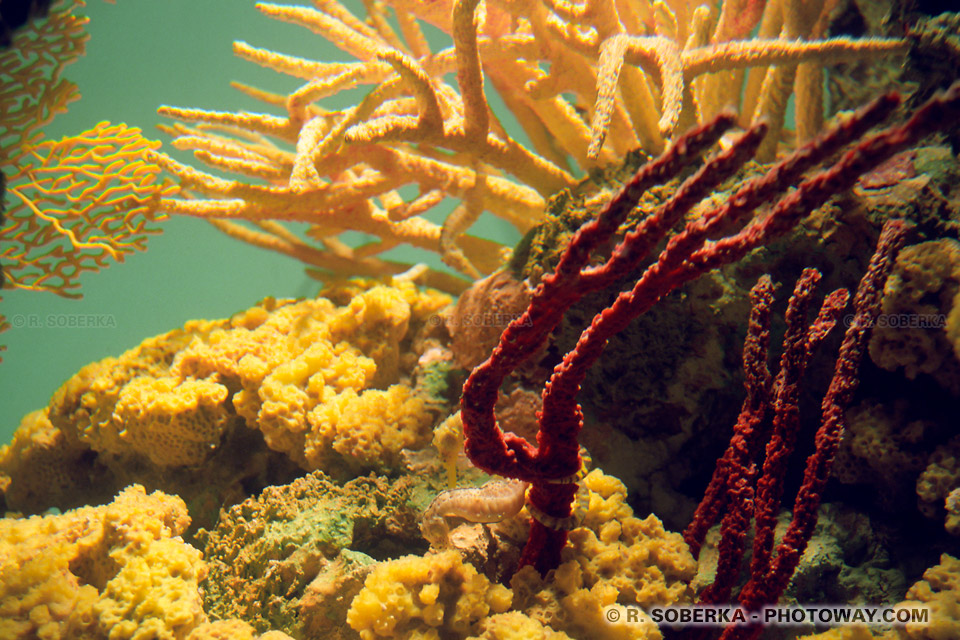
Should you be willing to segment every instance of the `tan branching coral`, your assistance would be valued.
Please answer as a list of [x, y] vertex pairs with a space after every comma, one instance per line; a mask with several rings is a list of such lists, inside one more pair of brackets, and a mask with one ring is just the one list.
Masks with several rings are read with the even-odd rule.
[[[237, 42], [234, 53], [257, 64], [305, 81], [287, 97], [240, 86], [244, 92], [284, 111], [282, 115], [225, 112], [164, 106], [159, 113], [196, 125], [170, 127], [176, 149], [193, 150], [198, 161], [240, 177], [225, 180], [159, 155], [157, 161], [174, 174], [192, 197], [163, 200], [163, 211], [221, 220], [218, 225], [236, 237], [286, 253], [310, 256], [320, 268], [372, 272], [393, 269], [375, 257], [401, 243], [439, 252], [448, 264], [471, 277], [490, 272], [501, 258], [495, 247], [463, 234], [485, 210], [525, 231], [540, 219], [545, 198], [574, 183], [571, 160], [582, 168], [613, 161], [637, 145], [656, 153], [676, 131], [733, 103], [744, 108], [744, 123], [765, 116], [779, 126], [788, 96], [795, 92], [802, 111], [798, 134], [803, 140], [820, 127], [821, 106], [815, 95], [820, 65], [831, 60], [904, 52], [905, 43], [894, 39], [822, 39], [830, 4], [809, 8], [788, 0], [764, 3], [724, 2], [719, 13], [704, 6], [691, 10], [686, 1], [648, 2], [529, 0], [521, 2], [462, 0], [423, 2], [394, 0], [366, 4], [368, 16], [364, 22], [335, 1], [315, 2], [316, 8], [262, 3], [258, 7], [265, 15], [311, 29], [357, 60], [352, 62], [323, 62], [292, 56]], [[530, 142], [529, 148], [510, 135], [485, 98], [485, 81], [496, 90]], [[358, 86], [374, 87], [356, 106], [333, 112], [319, 105], [321, 99]], [[462, 201], [441, 226], [421, 216], [447, 195]], [[380, 238], [359, 248], [348, 249], [335, 239], [343, 228], [364, 231]], [[452, 35], [453, 45], [436, 51], [429, 48], [420, 23], [430, 24]], [[308, 222], [319, 249], [304, 243], [275, 225], [293, 221]], [[780, 136], [778, 127], [764, 156], [772, 158]], [[236, 224], [237, 220], [254, 221], [258, 231]], [[760, 20], [761, 37], [746, 38]], [[396, 28], [391, 26], [388, 6], [395, 12]]]
[[[537, 192], [495, 175], [502, 169], [521, 175], [528, 184], [539, 184], [548, 193], [569, 183], [569, 176], [504, 136], [485, 135], [479, 120], [459, 126], [462, 112], [487, 114], [482, 94], [475, 92], [465, 106], [451, 88], [439, 87], [417, 60], [395, 46], [399, 42], [383, 21], [375, 24], [385, 32], [380, 34], [330, 2], [330, 13], [303, 7], [259, 5], [266, 15], [302, 25], [333, 40], [365, 63], [332, 64], [295, 59], [238, 43], [235, 52], [260, 64], [307, 79], [308, 83], [281, 102], [287, 107], [287, 118], [163, 107], [160, 113], [208, 125], [194, 129], [177, 127], [176, 147], [195, 150], [199, 159], [215, 167], [273, 182], [268, 187], [218, 179], [163, 157], [159, 160], [189, 188], [206, 199], [165, 201], [167, 212], [227, 219], [305, 221], [312, 224], [310, 235], [321, 242], [325, 251], [349, 260], [365, 262], [360, 269], [375, 270], [371, 258], [402, 243], [444, 253], [449, 263], [468, 275], [491, 271], [501, 260], [497, 245], [470, 238], [453, 241], [483, 209], [493, 211], [524, 230], [534, 223], [544, 200]], [[328, 113], [311, 104], [318, 99], [360, 82], [380, 85], [357, 106], [339, 113]], [[442, 193], [464, 199], [465, 210], [449, 218], [455, 232], [444, 237], [443, 228], [419, 215], [440, 202]], [[349, 251], [334, 239], [342, 229], [353, 229], [376, 235], [380, 240]], [[405, 202], [397, 190], [410, 183], [419, 185], [419, 195]], [[254, 135], [224, 137], [223, 127], [251, 131]], [[266, 140], [270, 136], [297, 147], [293, 154]], [[432, 151], [436, 146], [456, 152], [452, 157]], [[479, 69], [461, 74], [478, 82]], [[257, 93], [276, 104], [281, 99]], [[452, 71], [452, 56], [444, 67]], [[261, 235], [262, 247], [271, 242]]]
[[[626, 115], [643, 146], [659, 152], [663, 139], [696, 121], [702, 122], [730, 104], [740, 108], [744, 125], [763, 116], [773, 124], [767, 150], [762, 150], [757, 159], [773, 159], [789, 94], [796, 93], [798, 104], [798, 134], [802, 141], [819, 129], [822, 114], [817, 80], [822, 63], [843, 58], [905, 52], [904, 42], [894, 40], [837, 38], [822, 40], [831, 3], [802, 3], [786, 0], [763, 3], [726, 0], [718, 9], [680, 1], [630, 4], [604, 0], [586, 1], [581, 5], [553, 0], [544, 3], [557, 12], [546, 19], [544, 35], [548, 34], [568, 47], [598, 60], [596, 109], [592, 119], [590, 157], [597, 157], [609, 122], [613, 134], [628, 136], [609, 116], [615, 105]], [[572, 89], [572, 80], [559, 78], [569, 69], [551, 60], [551, 86]], [[758, 38], [747, 37], [759, 22]], [[804, 71], [794, 80], [798, 63]], [[651, 100], [659, 94], [660, 106]], [[744, 70], [752, 67], [750, 80]]]
[[[398, 274], [411, 266], [381, 256], [401, 244], [440, 253], [447, 264], [472, 279], [495, 270], [503, 260], [503, 246], [465, 233], [485, 210], [526, 231], [540, 219], [546, 198], [575, 182], [572, 162], [581, 168], [612, 161], [637, 145], [656, 153], [678, 129], [709, 117], [728, 103], [742, 106], [744, 122], [766, 116], [774, 128], [758, 157], [773, 158], [788, 96], [797, 95], [799, 140], [807, 139], [821, 126], [820, 65], [828, 61], [901, 52], [905, 45], [898, 39], [822, 39], [832, 2], [801, 4], [784, 0], [763, 4], [726, 1], [718, 11], [681, 2], [643, 2], [532, 0], [521, 2], [462, 0], [428, 3], [397, 0], [368, 4], [365, 22], [331, 0], [312, 7], [260, 4], [263, 14], [309, 28], [357, 59], [353, 62], [321, 62], [290, 56], [237, 42], [236, 55], [306, 82], [286, 97], [240, 86], [246, 93], [286, 112], [283, 116], [162, 106], [160, 113], [193, 124], [168, 127], [177, 149], [192, 150], [199, 161], [238, 178], [223, 178], [174, 161], [129, 127], [104, 125], [58, 144], [36, 145], [38, 127], [78, 95], [74, 86], [58, 77], [64, 65], [83, 51], [83, 20], [71, 17], [69, 9], [56, 10], [32, 40], [16, 41], [24, 53], [0, 59], [0, 74], [11, 81], [0, 95], [0, 115], [13, 124], [0, 142], [5, 162], [15, 166], [9, 189], [16, 203], [1, 236], [10, 241], [4, 254], [13, 286], [77, 295], [76, 275], [143, 248], [152, 221], [168, 213], [203, 217], [234, 238], [296, 258], [316, 268], [321, 277]], [[485, 81], [496, 90], [530, 142], [529, 147], [514, 138], [486, 102]], [[375, 86], [355, 107], [330, 112], [319, 101], [352, 87]], [[454, 293], [467, 285], [457, 277], [422, 267], [419, 281]], [[452, 36], [453, 46], [432, 52], [420, 23], [435, 25]], [[441, 225], [424, 216], [450, 195], [460, 203]], [[339, 238], [344, 230], [362, 231], [376, 239], [353, 248]], [[179, 191], [157, 175], [162, 168], [181, 183]], [[284, 225], [307, 222], [306, 238]], [[390, 26], [387, 4], [396, 12], [396, 27]], [[746, 38], [759, 21], [759, 38]]]

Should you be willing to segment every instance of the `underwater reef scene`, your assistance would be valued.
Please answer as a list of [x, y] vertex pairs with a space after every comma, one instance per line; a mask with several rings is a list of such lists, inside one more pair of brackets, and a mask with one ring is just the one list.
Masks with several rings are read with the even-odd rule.
[[[960, 636], [960, 360], [960, 16], [910, 0], [396, 0], [255, 5], [265, 21], [282, 21], [340, 49], [335, 59], [314, 59], [237, 40], [234, 55], [296, 83], [287, 93], [232, 83], [257, 108], [156, 105], [164, 123], [157, 135], [132, 123], [106, 122], [56, 140], [45, 128], [80, 95], [67, 70], [87, 43], [83, 1], [6, 3], [0, 3], [0, 165], [4, 195], [0, 258], [4, 289], [77, 298], [91, 275], [140, 252], [177, 216], [204, 220], [226, 237], [295, 260], [312, 278], [311, 296], [251, 299], [236, 313], [177, 325], [75, 370], [0, 448], [0, 640], [571, 639], [957, 640]], [[493, 219], [523, 239], [501, 243], [484, 229]], [[0, 331], [20, 327], [4, 304]], [[231, 270], [211, 254], [208, 270]]]

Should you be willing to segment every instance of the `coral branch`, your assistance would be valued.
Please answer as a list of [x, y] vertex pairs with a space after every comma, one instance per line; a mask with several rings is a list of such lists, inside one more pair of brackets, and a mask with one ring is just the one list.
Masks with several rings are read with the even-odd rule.
[[[634, 7], [619, 0], [594, 0], [584, 3], [537, 0], [473, 0], [365, 2], [367, 17], [354, 16], [340, 1], [324, 0], [309, 7], [262, 3], [256, 6], [265, 16], [299, 25], [329, 40], [354, 59], [335, 63], [287, 55], [242, 42], [233, 44], [237, 56], [303, 81], [286, 96], [237, 85], [246, 94], [271, 106], [271, 113], [226, 112], [162, 106], [160, 114], [202, 124], [174, 143], [194, 149], [197, 160], [241, 177], [212, 183], [192, 169], [171, 161], [163, 163], [189, 189], [196, 188], [206, 200], [195, 202], [190, 195], [163, 201], [167, 213], [286, 222], [302, 198], [310, 198], [310, 209], [296, 218], [322, 217], [330, 209], [350, 212], [335, 221], [340, 228], [381, 234], [384, 244], [405, 243], [440, 253], [445, 262], [467, 276], [488, 272], [480, 263], [500, 262], [499, 246], [480, 260], [466, 255], [461, 233], [485, 211], [503, 218], [524, 232], [539, 221], [547, 198], [577, 183], [571, 165], [586, 169], [614, 162], [639, 144], [649, 153], [658, 154], [679, 129], [709, 120], [729, 104], [740, 105], [743, 92], [758, 109], [744, 120], [758, 122], [772, 110], [751, 91], [740, 92], [744, 68], [753, 67], [758, 78], [766, 65], [804, 65], [813, 84], [823, 61], [902, 54], [906, 45], [899, 39], [842, 38], [800, 40], [761, 28], [760, 38], [747, 37], [765, 5], [759, 0], [725, 1], [718, 25], [716, 11], [675, 1]], [[406, 185], [462, 198], [480, 172], [486, 183], [444, 228], [440, 242], [409, 242], [410, 234], [361, 214], [396, 207]], [[487, 104], [484, 83], [489, 81], [529, 138], [529, 145], [512, 138]], [[797, 89], [804, 139], [822, 122], [822, 103]], [[423, 34], [421, 21], [450, 34], [452, 46], [432, 51]], [[323, 100], [359, 88], [370, 88], [355, 105], [333, 110]], [[783, 81], [772, 94], [783, 103], [795, 86]], [[508, 182], [514, 186], [507, 203], [490, 192]], [[767, 136], [766, 148], [777, 151], [781, 137]], [[802, 33], [818, 39], [823, 29], [805, 27]], [[335, 224], [324, 218], [316, 224], [331, 229]], [[261, 187], [264, 181], [277, 189], [268, 194]], [[291, 167], [288, 144], [297, 148]], [[366, 200], [379, 200], [373, 208], [362, 206]]]
[[[569, 517], [580, 463], [578, 439], [583, 420], [576, 398], [586, 371], [601, 354], [609, 338], [671, 291], [708, 271], [740, 259], [746, 252], [783, 234], [808, 213], [900, 149], [936, 128], [960, 103], [960, 83], [930, 101], [905, 123], [859, 142], [839, 160], [790, 190], [801, 174], [832, 155], [838, 148], [861, 137], [900, 101], [896, 95], [884, 96], [772, 168], [766, 176], [745, 183], [728, 203], [703, 213], [670, 239], [656, 261], [647, 268], [630, 291], [624, 292], [583, 331], [575, 348], [564, 357], [545, 386], [536, 447], [512, 433], [502, 433], [492, 412], [502, 380], [524, 359], [541, 346], [568, 308], [585, 294], [607, 286], [637, 267], [691, 207], [737, 170], [755, 152], [766, 128], [752, 127], [728, 149], [711, 158], [679, 187], [673, 196], [628, 233], [602, 266], [586, 268], [590, 254], [616, 231], [645, 189], [676, 174], [732, 125], [733, 117], [727, 113], [681, 137], [664, 155], [641, 168], [594, 220], [583, 225], [566, 249], [553, 273], [543, 278], [524, 313], [507, 327], [490, 357], [473, 371], [464, 386], [461, 407], [466, 453], [475, 465], [490, 473], [529, 482], [528, 503], [535, 517], [521, 561], [544, 573], [557, 565], [567, 532], [553, 526]], [[721, 465], [688, 539], [698, 546], [706, 527], [717, 518], [722, 501], [738, 513], [721, 524], [730, 537], [723, 564], [730, 572], [739, 562], [743, 536], [749, 519], [744, 510], [754, 499], [748, 460], [759, 451], [757, 426], [763, 420], [770, 378], [759, 361], [766, 347], [766, 317], [769, 312], [769, 284], [754, 293], [758, 303], [745, 365], [752, 389], [737, 425], [742, 429]], [[828, 296], [816, 321], [807, 329], [802, 322], [810, 292], [820, 275], [811, 270], [803, 274], [788, 312], [789, 331], [774, 401], [774, 432], [757, 495], [759, 527], [770, 527], [780, 495], [784, 461], [795, 440], [797, 384], [811, 352], [835, 323], [847, 296], [842, 290]], [[828, 458], [842, 407], [847, 403], [864, 339], [862, 334], [841, 356], [844, 367], [831, 394], [828, 433], [821, 438]], [[733, 231], [757, 206], [779, 197], [768, 214], [729, 236], [712, 242], [707, 238]], [[757, 572], [766, 572], [771, 543], [761, 534], [756, 552]], [[788, 578], [795, 566], [778, 551], [769, 573]], [[803, 496], [805, 509], [815, 502], [822, 488], [813, 479]], [[888, 255], [896, 250], [887, 230], [877, 255]], [[732, 580], [728, 575], [711, 597], [727, 597]], [[882, 289], [882, 276], [872, 267], [866, 279]], [[792, 536], [805, 544], [807, 519]], [[765, 595], [775, 590], [765, 581], [752, 591]], [[821, 478], [823, 462], [813, 461], [812, 478]]]
[[[869, 329], [875, 321], [880, 309], [880, 294], [909, 226], [902, 219], [886, 222], [869, 267], [857, 290], [854, 319], [844, 336], [833, 379], [823, 403], [823, 421], [815, 439], [815, 452], [809, 457], [803, 483], [795, 501], [792, 522], [773, 556], [774, 532], [788, 459], [795, 447], [799, 416], [799, 383], [812, 352], [835, 325], [849, 297], [844, 289], [828, 294], [814, 323], [805, 327], [806, 308], [820, 274], [807, 268], [797, 283], [786, 313], [787, 327], [773, 401], [766, 390], [771, 385], [765, 363], [771, 288], [768, 277], [762, 278], [751, 292], [754, 303], [744, 355], [747, 395], [727, 451], [721, 456], [703, 499], [683, 536], [697, 553], [709, 526], [715, 522], [722, 508], [726, 510], [721, 524], [718, 562], [715, 581], [700, 594], [700, 603], [726, 603], [738, 578], [750, 521], [756, 522], [749, 580], [739, 594], [740, 603], [749, 610], [776, 603], [794, 572], [815, 525], [822, 492], [826, 484], [843, 425], [843, 415], [857, 385], [857, 372]], [[758, 456], [764, 414], [773, 409], [772, 432], [767, 443], [761, 474], [754, 490], [754, 461]], [[726, 640], [757, 637], [761, 627], [730, 627], [723, 633]]]
[[[879, 314], [881, 293], [910, 225], [899, 219], [885, 223], [876, 250], [858, 288], [855, 300], [855, 315], [843, 338], [832, 381], [822, 404], [822, 422], [815, 438], [815, 450], [808, 458], [802, 485], [795, 499], [792, 520], [773, 556], [774, 532], [788, 458], [794, 449], [798, 424], [798, 384], [812, 351], [834, 326], [848, 298], [842, 289], [827, 296], [818, 317], [808, 328], [804, 327], [805, 308], [819, 275], [815, 270], [806, 270], [798, 282], [787, 311], [787, 330], [774, 399], [772, 432], [754, 495], [750, 462], [757, 454], [757, 425], [761, 424], [764, 407], [755, 412], [745, 409], [756, 393], [755, 381], [750, 372], [758, 367], [758, 351], [751, 345], [764, 331], [752, 322], [744, 357], [748, 396], [726, 453], [718, 462], [713, 479], [684, 537], [697, 548], [722, 505], [727, 509], [721, 524], [720, 554], [715, 581], [699, 595], [702, 603], [727, 602], [738, 576], [750, 519], [756, 522], [749, 579], [739, 594], [739, 603], [750, 611], [778, 601], [794, 572], [816, 525], [820, 499], [828, 479], [844, 424], [843, 417], [858, 383], [857, 373], [869, 331]], [[745, 640], [758, 638], [762, 626], [730, 626], [722, 633], [721, 640]], [[756, 297], [752, 318], [768, 314], [769, 302]], [[761, 420], [743, 419], [759, 412]]]
[[733, 125], [733, 118], [729, 114], [684, 135], [661, 157], [641, 168], [595, 219], [585, 224], [576, 234], [561, 259], [554, 273], [546, 277], [534, 293], [529, 308], [506, 328], [499, 344], [488, 360], [475, 369], [465, 385], [462, 401], [462, 412], [466, 440], [465, 447], [475, 465], [489, 472], [508, 477], [520, 478], [531, 473], [531, 450], [526, 441], [501, 432], [494, 422], [493, 407], [499, 387], [506, 376], [523, 360], [538, 348], [560, 321], [564, 312], [587, 292], [580, 288], [581, 270], [587, 263], [591, 251], [612, 236], [646, 189], [670, 179], [718, 139], [726, 129]]
[[905, 242], [909, 225], [900, 219], [886, 222], [867, 272], [860, 282], [854, 301], [855, 314], [842, 342], [833, 377], [822, 404], [822, 422], [815, 438], [816, 449], [808, 458], [803, 480], [794, 504], [793, 519], [767, 571], [761, 575], [751, 569], [752, 577], [740, 594], [741, 604], [751, 609], [776, 602], [791, 577], [813, 531], [822, 493], [830, 476], [830, 471], [844, 426], [844, 414], [858, 385], [857, 371], [866, 346], [869, 330], [875, 323], [880, 311], [880, 300], [884, 285], [893, 265], [896, 255]]
[[[776, 384], [776, 394], [773, 400], [773, 415], [771, 435], [768, 440], [761, 474], [757, 482], [754, 512], [757, 533], [754, 538], [751, 571], [766, 572], [773, 543], [773, 533], [781, 499], [787, 460], [796, 443], [796, 435], [800, 426], [799, 409], [799, 397], [800, 383], [812, 353], [811, 349], [816, 341], [808, 339], [809, 330], [806, 326], [807, 310], [815, 288], [821, 277], [819, 272], [813, 269], [806, 269], [798, 280], [786, 311], [787, 330], [783, 342], [783, 349]], [[839, 295], [827, 298], [822, 309], [829, 315], [828, 323], [832, 326], [846, 302], [846, 292], [841, 290]]]
[[[760, 429], [769, 401], [772, 380], [767, 363], [769, 340], [770, 309], [773, 303], [773, 283], [769, 276], [763, 276], [750, 291], [752, 306], [743, 352], [746, 395], [728, 448], [718, 462], [705, 494], [683, 536], [695, 557], [698, 554], [707, 532], [717, 521], [727, 500], [728, 487], [736, 485], [751, 476], [750, 465], [759, 450]], [[736, 525], [737, 534], [732, 533], [721, 538], [726, 541], [740, 536], [740, 555], [736, 560], [737, 567], [742, 553], [742, 538], [749, 523], [749, 518], [740, 518]], [[725, 600], [725, 596], [707, 599], [701, 594], [701, 602], [713, 602]], [[740, 495], [740, 504], [752, 499], [752, 489], [749, 497]], [[743, 514], [741, 510], [731, 509], [731, 513]], [[721, 548], [721, 559], [726, 555]], [[718, 577], [725, 574], [718, 571]]]
[[5, 245], [2, 255], [9, 286], [22, 289], [52, 291], [67, 297], [77, 296], [78, 278], [82, 272], [99, 270], [107, 265], [109, 260], [122, 261], [127, 254], [144, 249], [149, 235], [160, 231], [152, 223], [164, 217], [158, 211], [162, 197], [176, 193], [176, 186], [160, 177], [160, 167], [152, 161], [151, 153], [160, 145], [142, 138], [139, 129], [104, 122], [80, 135], [39, 144], [33, 150], [34, 162], [24, 161], [10, 180], [7, 190], [17, 200], [7, 213], [7, 223], [0, 233]]

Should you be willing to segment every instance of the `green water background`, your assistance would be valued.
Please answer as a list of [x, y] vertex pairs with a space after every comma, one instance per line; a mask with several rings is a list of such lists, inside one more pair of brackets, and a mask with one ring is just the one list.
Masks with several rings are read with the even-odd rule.
[[[227, 317], [267, 296], [294, 297], [314, 295], [319, 287], [295, 260], [232, 240], [202, 221], [178, 216], [162, 223], [163, 233], [150, 238], [147, 250], [101, 272], [81, 276], [83, 300], [64, 299], [48, 292], [3, 291], [2, 310], [13, 325], [0, 339], [7, 347], [0, 370], [0, 443], [8, 443], [22, 416], [47, 404], [52, 393], [82, 366], [133, 347], [146, 338], [181, 326], [189, 319]], [[79, 133], [102, 121], [123, 122], [142, 128], [146, 136], [164, 141], [164, 151], [171, 152], [168, 138], [154, 128], [162, 119], [155, 113], [159, 104], [225, 110], [278, 111], [248, 98], [229, 86], [231, 80], [286, 94], [303, 83], [232, 56], [233, 40], [317, 60], [353, 61], [352, 57], [304, 28], [270, 19], [260, 13], [252, 0], [118, 0], [117, 5], [91, 0], [81, 12], [89, 16], [87, 54], [65, 69], [64, 76], [79, 85], [83, 97], [44, 129], [47, 140]], [[518, 238], [513, 228], [486, 213], [470, 232], [511, 244]], [[441, 266], [435, 255], [399, 248], [384, 257]], [[369, 86], [331, 98], [324, 106], [337, 109], [354, 104]], [[433, 47], [450, 44], [445, 34], [427, 29]], [[452, 202], [431, 215], [436, 223], [456, 204]], [[361, 2], [344, 2], [358, 16], [364, 15]], [[199, 167], [188, 154], [174, 154], [180, 160]], [[489, 95], [495, 110], [502, 113], [495, 96]]]

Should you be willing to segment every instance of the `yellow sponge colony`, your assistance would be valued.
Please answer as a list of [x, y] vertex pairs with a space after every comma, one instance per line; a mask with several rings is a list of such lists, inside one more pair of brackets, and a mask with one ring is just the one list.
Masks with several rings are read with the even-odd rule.
[[955, 395], [960, 394], [960, 243], [949, 238], [908, 246], [898, 254], [894, 270], [885, 285], [881, 321], [872, 331], [869, 348], [870, 356], [878, 366], [891, 371], [903, 368], [905, 375], [912, 380], [919, 374], [928, 374], [943, 387]]
[[476, 623], [491, 613], [503, 613], [509, 609], [511, 602], [510, 589], [492, 583], [469, 564], [464, 564], [456, 551], [449, 550], [428, 557], [408, 556], [381, 564], [366, 578], [363, 588], [353, 601], [347, 615], [347, 622], [365, 640], [380, 638], [430, 638], [451, 637], [464, 638], [470, 635]]
[[800, 640], [952, 640], [960, 637], [960, 559], [942, 553], [939, 564], [924, 571], [923, 579], [914, 584], [907, 592], [905, 601], [898, 603], [895, 607], [914, 611], [926, 607], [929, 617], [925, 623], [911, 623], [885, 631], [879, 635], [873, 633], [865, 626], [842, 626], [818, 634], [803, 636]]
[[927, 460], [927, 467], [919, 476], [916, 486], [919, 510], [929, 517], [942, 518], [944, 514], [946, 499], [952, 490], [960, 486], [960, 436], [955, 436], [946, 443], [937, 447]]
[[[188, 345], [176, 352], [163, 376], [137, 377], [125, 383], [107, 419], [87, 427], [83, 436], [96, 450], [136, 451], [165, 466], [200, 463], [217, 439], [227, 416], [237, 414], [250, 426], [261, 431], [269, 448], [286, 454], [307, 470], [322, 469], [334, 475], [387, 467], [394, 463], [401, 447], [427, 443], [430, 419], [420, 400], [411, 396], [409, 387], [397, 384], [401, 370], [401, 343], [412, 326], [422, 326], [429, 315], [450, 301], [446, 296], [420, 292], [411, 284], [403, 281], [394, 287], [376, 286], [356, 294], [346, 305], [337, 307], [329, 298], [295, 301], [269, 300], [224, 322], [188, 324], [183, 330], [194, 334]], [[98, 394], [86, 392], [95, 403]]]
[[[108, 358], [85, 366], [54, 393], [48, 412], [51, 423], [65, 434], [69, 441], [78, 441], [88, 448], [116, 461], [116, 466], [125, 467], [139, 460], [161, 466], [203, 463], [210, 449], [198, 444], [197, 436], [218, 438], [227, 414], [216, 400], [225, 398], [225, 391], [213, 380], [200, 389], [194, 380], [181, 380], [170, 372], [170, 365], [177, 353], [195, 339], [204, 339], [213, 329], [227, 325], [228, 320], [212, 321], [191, 321], [183, 328], [144, 340], [139, 346], [124, 353], [118, 358]], [[179, 387], [181, 381], [190, 383], [182, 391]]]
[[[221, 487], [209, 501], [214, 514], [224, 496], [236, 492], [244, 477], [266, 476], [264, 456], [252, 450], [261, 444], [308, 471], [319, 469], [342, 480], [367, 471], [389, 472], [398, 469], [401, 449], [427, 446], [434, 417], [420, 393], [412, 388], [417, 361], [440, 309], [451, 302], [448, 296], [418, 289], [410, 282], [398, 281], [392, 286], [367, 284], [327, 292], [343, 304], [327, 298], [279, 301], [271, 298], [226, 320], [188, 322], [183, 328], [147, 340], [118, 357], [85, 366], [56, 392], [47, 411], [24, 422], [12, 448], [0, 450], [0, 486], [9, 508], [35, 512], [50, 506], [68, 507], [101, 497], [91, 493], [108, 486], [106, 498], [133, 481], [179, 494], [194, 507], [197, 486]], [[243, 460], [228, 454], [212, 463], [225, 441], [247, 438]], [[187, 487], [179, 480], [183, 469], [211, 469], [212, 474]], [[246, 426], [259, 432], [263, 438], [245, 436]], [[79, 486], [71, 495], [70, 483]]]
[[10, 444], [0, 446], [0, 490], [7, 507], [13, 509], [23, 509], [28, 505], [44, 505], [57, 504], [67, 508], [78, 504], [107, 502], [113, 492], [104, 495], [96, 490], [78, 494], [78, 488], [82, 491], [91, 484], [90, 464], [82, 459], [86, 447], [81, 443], [69, 437], [50, 423], [46, 410], [30, 412], [22, 420]]
[[197, 626], [185, 640], [293, 640], [290, 636], [280, 631], [274, 630], [258, 635], [252, 626], [240, 620], [232, 619], [205, 623]]
[[181, 380], [175, 377], [158, 378], [136, 377], [122, 388], [111, 416], [111, 424], [124, 426], [117, 434], [119, 441], [112, 444], [119, 449], [124, 444], [147, 457], [153, 464], [167, 466], [198, 465], [204, 461], [210, 450], [210, 445], [217, 441], [227, 422], [227, 415], [221, 408], [228, 395], [225, 386], [210, 380]]
[[627, 490], [621, 481], [596, 469], [583, 479], [582, 490], [588, 504], [581, 526], [570, 532], [570, 543], [563, 549], [561, 566], [543, 579], [533, 567], [526, 566], [515, 574], [508, 589], [491, 583], [452, 549], [424, 557], [411, 556], [378, 565], [366, 578], [365, 586], [353, 600], [346, 621], [365, 640], [427, 638], [510, 640], [524, 638], [596, 640], [659, 640], [663, 636], [650, 618], [610, 623], [607, 608], [625, 605], [692, 603], [693, 591], [690, 585], [698, 568], [680, 534], [666, 532], [657, 518], [636, 519], [626, 502]]
[[914, 608], [918, 605], [924, 605], [930, 609], [930, 624], [908, 623], [903, 634], [911, 640], [952, 640], [960, 637], [960, 559], [946, 554], [941, 554], [940, 564], [927, 569], [923, 575], [923, 579], [914, 584], [907, 592], [905, 601], [898, 606]]
[[490, 616], [479, 623], [479, 635], [471, 637], [470, 640], [519, 640], [573, 640], [566, 633], [555, 631], [544, 625], [537, 620], [519, 612], [512, 611], [505, 613]]
[[633, 516], [632, 509], [626, 504], [627, 490], [620, 480], [597, 469], [588, 474], [583, 483], [590, 493], [589, 507], [582, 526], [571, 532], [568, 547], [564, 550], [563, 559], [578, 562], [588, 585], [603, 582], [617, 588], [619, 602], [644, 606], [693, 602], [693, 594], [690, 584], [697, 572], [697, 565], [680, 534], [666, 531], [659, 519], [652, 515], [642, 520]]
[[655, 640], [663, 636], [649, 617], [628, 623], [626, 614], [616, 623], [610, 623], [606, 615], [608, 608], [623, 605], [641, 606], [692, 603], [694, 594], [690, 584], [696, 575], [697, 565], [679, 534], [665, 531], [660, 521], [652, 515], [643, 520], [636, 518], [626, 501], [627, 491], [621, 480], [595, 469], [585, 477], [582, 484], [587, 493], [588, 506], [580, 526], [569, 533], [569, 541], [562, 553], [562, 565], [544, 581], [532, 567], [526, 567], [513, 576], [514, 607], [555, 630], [562, 631], [574, 638], [596, 640]]
[[157, 492], [147, 496], [142, 487], [134, 485], [121, 492], [109, 505], [82, 508], [59, 515], [0, 520], [0, 638], [11, 639], [109, 638], [113, 640], [140, 639], [172, 640], [185, 638], [195, 627], [206, 621], [197, 587], [206, 570], [200, 552], [177, 537], [190, 523], [183, 500]]

